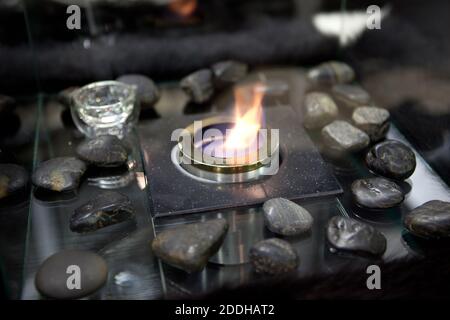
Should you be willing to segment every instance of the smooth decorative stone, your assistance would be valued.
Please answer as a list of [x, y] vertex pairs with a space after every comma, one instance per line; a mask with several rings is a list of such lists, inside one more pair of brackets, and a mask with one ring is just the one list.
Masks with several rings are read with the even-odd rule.
[[111, 135], [103, 135], [90, 140], [85, 141], [80, 144], [76, 150], [77, 154], [82, 160], [100, 167], [116, 167], [125, 164], [128, 159], [128, 152], [118, 137]]
[[[35, 285], [37, 290], [45, 297], [56, 299], [77, 299], [85, 297], [95, 292], [103, 286], [107, 280], [108, 268], [104, 259], [100, 256], [92, 252], [77, 250], [65, 250], [51, 256], [43, 262], [36, 274], [35, 279]], [[77, 285], [73, 279], [76, 274], [80, 275], [79, 289], [69, 289], [67, 285]]]
[[376, 173], [386, 177], [398, 180], [404, 180], [412, 175], [416, 166], [416, 158], [414, 153], [407, 145], [395, 140], [387, 140], [372, 147], [366, 156], [366, 163], [369, 168]]
[[305, 109], [304, 120], [304, 126], [308, 129], [320, 129], [322, 128], [336, 119], [338, 115], [338, 109], [335, 103], [331, 97], [327, 94], [318, 92], [313, 92], [306, 95], [304, 105]]
[[356, 108], [360, 106], [366, 106], [370, 104], [371, 99], [369, 94], [364, 89], [357, 85], [341, 84], [336, 85], [332, 88], [332, 92], [335, 99], [342, 104], [347, 107]]
[[228, 229], [228, 223], [223, 219], [216, 219], [200, 223], [189, 224], [164, 231], [157, 235], [152, 244], [152, 248], [156, 256], [166, 263], [187, 272], [196, 272], [200, 271], [206, 266], [208, 259], [216, 253], [220, 247], [224, 239]]
[[246, 76], [248, 72], [248, 67], [246, 64], [239, 62], [230, 60], [226, 61], [219, 62], [213, 65], [212, 70], [214, 77], [215, 84], [220, 88], [224, 87], [228, 85], [231, 85], [237, 82]]
[[80, 207], [76, 209], [74, 214], [71, 218], [70, 223], [70, 228], [72, 231], [81, 233], [93, 231], [115, 224], [134, 218], [134, 208], [129, 198], [121, 193], [113, 191], [104, 191]]
[[70, 108], [72, 104], [72, 100], [73, 94], [80, 88], [78, 87], [69, 87], [65, 89], [61, 91], [60, 91], [57, 97], [58, 101], [62, 104], [68, 108]]
[[358, 128], [362, 130], [368, 134], [372, 142], [377, 142], [385, 138], [390, 126], [389, 120], [390, 116], [389, 111], [383, 108], [373, 107], [359, 107], [353, 111], [352, 118], [353, 122]]
[[337, 120], [328, 125], [323, 128], [321, 133], [323, 141], [327, 146], [337, 151], [342, 152], [356, 152], [361, 150], [367, 147], [370, 143], [370, 139], [368, 135], [364, 132], [345, 121]]
[[355, 77], [355, 73], [353, 69], [348, 65], [342, 62], [334, 61], [330, 61], [319, 65], [309, 71], [307, 76], [310, 81], [318, 85], [331, 85], [341, 83], [347, 83], [353, 81]]
[[44, 162], [39, 165], [32, 177], [33, 184], [39, 187], [50, 190], [59, 192], [68, 191], [72, 191], [78, 188], [81, 178], [86, 170], [86, 164], [82, 161], [73, 157], [59, 157]]
[[189, 95], [194, 102], [200, 104], [209, 101], [212, 96], [214, 92], [213, 81], [213, 76], [211, 70], [207, 69], [203, 69], [189, 75], [181, 80], [180, 85], [183, 90]]
[[352, 193], [355, 200], [359, 205], [369, 208], [378, 209], [383, 209], [393, 207], [399, 205], [404, 199], [403, 193], [400, 187], [394, 182], [390, 180], [382, 178], [370, 178], [366, 179], [360, 179], [353, 182], [351, 186]]
[[272, 232], [285, 236], [290, 236], [297, 235], [308, 232], [311, 228], [313, 223], [313, 219], [309, 212], [299, 205], [289, 200], [282, 198], [269, 199], [264, 203], [263, 208], [266, 227]]
[[450, 238], [450, 202], [446, 202], [438, 200], [433, 200], [423, 204], [420, 206], [414, 209], [404, 217], [404, 224], [409, 231], [413, 234], [420, 237], [436, 239], [443, 238]]
[[382, 256], [386, 249], [387, 242], [385, 236], [375, 228], [367, 224], [357, 221], [353, 219], [340, 216], [335, 216], [329, 220], [326, 232], [327, 232], [327, 238], [330, 243], [335, 249], [352, 252], [353, 253], [374, 256]]
[[129, 74], [127, 75], [123, 75], [116, 79], [118, 81], [129, 85], [133, 85], [137, 87], [137, 96], [140, 101], [142, 110], [143, 109], [151, 108], [158, 101], [160, 97], [160, 93], [158, 88], [152, 79], [146, 76], [138, 74]]
[[279, 275], [295, 271], [299, 264], [299, 259], [297, 254], [291, 245], [286, 241], [276, 238], [270, 238], [272, 239], [262, 240], [251, 247], [249, 254], [250, 261], [256, 273], [271, 275]]
[[0, 200], [8, 197], [15, 194], [17, 192], [22, 191], [27, 187], [28, 181], [28, 174], [26, 170], [22, 167], [18, 165], [12, 164], [0, 164]]

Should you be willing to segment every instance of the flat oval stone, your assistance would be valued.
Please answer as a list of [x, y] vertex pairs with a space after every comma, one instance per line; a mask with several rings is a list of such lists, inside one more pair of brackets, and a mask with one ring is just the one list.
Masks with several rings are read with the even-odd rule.
[[304, 126], [308, 129], [319, 129], [330, 123], [336, 119], [338, 115], [338, 109], [335, 103], [331, 97], [327, 94], [318, 92], [311, 92], [306, 95], [304, 105], [305, 109], [304, 120]]
[[347, 83], [353, 81], [355, 77], [355, 73], [353, 69], [348, 65], [342, 62], [334, 61], [330, 61], [321, 64], [314, 68], [309, 71], [307, 75], [308, 79], [315, 84], [320, 85], [331, 85], [341, 83]]
[[216, 63], [212, 67], [212, 71], [214, 76], [214, 80], [217, 87], [222, 88], [228, 85], [231, 85], [237, 82], [246, 76], [248, 72], [248, 65], [237, 61], [230, 60], [224, 61]]
[[371, 98], [369, 94], [364, 89], [357, 85], [343, 84], [338, 84], [333, 87], [332, 90], [333, 97], [344, 106], [352, 108], [356, 108], [360, 106], [366, 106], [370, 104]]
[[291, 245], [286, 241], [276, 238], [271, 238], [256, 243], [250, 250], [249, 255], [250, 261], [256, 273], [271, 275], [279, 275], [295, 271], [299, 264], [299, 257]]
[[404, 196], [402, 190], [395, 182], [382, 178], [369, 178], [367, 179], [360, 179], [353, 182], [351, 186], [353, 197], [358, 204], [367, 208], [382, 209], [393, 207], [399, 205], [404, 200]]
[[157, 235], [152, 244], [152, 248], [156, 256], [166, 263], [187, 272], [196, 272], [200, 271], [206, 266], [208, 259], [216, 253], [222, 244], [228, 229], [228, 223], [223, 219], [215, 219], [204, 222], [185, 225], [164, 231]]
[[126, 149], [119, 138], [113, 135], [104, 135], [83, 142], [79, 145], [76, 151], [80, 159], [99, 167], [115, 167], [120, 166], [126, 163], [128, 159], [128, 153]]
[[404, 217], [404, 226], [413, 234], [420, 237], [436, 239], [443, 238], [450, 238], [450, 203], [448, 202], [437, 200], [433, 200], [423, 204], [420, 206], [414, 209]]
[[0, 164], [0, 200], [8, 197], [13, 195], [18, 192], [23, 191], [27, 187], [28, 183], [28, 174], [26, 170], [22, 167], [18, 165], [12, 164]]
[[369, 169], [380, 175], [393, 179], [399, 180], [403, 180], [411, 176], [414, 172], [416, 165], [416, 158], [414, 153], [407, 145], [395, 140], [387, 140], [372, 147], [366, 156], [366, 163]]
[[327, 146], [335, 150], [342, 152], [355, 152], [360, 151], [368, 146], [370, 142], [369, 136], [364, 132], [345, 121], [337, 120], [328, 125], [323, 128], [321, 133], [323, 141]]
[[276, 198], [268, 200], [264, 203], [263, 208], [266, 227], [272, 232], [280, 235], [287, 236], [299, 235], [307, 232], [312, 229], [313, 219], [310, 213], [305, 209], [299, 205], [293, 202], [283, 198]]
[[202, 69], [191, 74], [181, 80], [180, 85], [183, 90], [189, 95], [194, 102], [200, 104], [209, 101], [214, 93], [213, 78], [212, 71], [208, 69]]
[[144, 109], [152, 108], [154, 104], [158, 101], [160, 97], [160, 93], [158, 88], [152, 79], [146, 76], [138, 74], [126, 74], [128, 75], [123, 75], [115, 80], [129, 85], [137, 86], [137, 96], [140, 101], [141, 108]]
[[81, 179], [87, 168], [85, 162], [73, 157], [59, 157], [44, 162], [39, 165], [32, 176], [32, 181], [35, 186], [50, 190], [59, 192], [68, 191], [72, 191], [78, 188]]
[[377, 142], [385, 138], [390, 126], [389, 120], [390, 116], [389, 111], [383, 108], [373, 107], [359, 107], [353, 111], [352, 118], [353, 122], [358, 128], [362, 130], [368, 134], [372, 142]]
[[[56, 299], [77, 299], [85, 297], [95, 292], [103, 286], [107, 280], [108, 270], [105, 260], [100, 256], [94, 253], [88, 251], [74, 250], [65, 250], [51, 256], [42, 263], [35, 276], [35, 285], [37, 290], [45, 297]], [[76, 275], [80, 276], [79, 287], [74, 279]]]
[[385, 236], [375, 228], [367, 224], [357, 221], [353, 219], [340, 216], [335, 216], [329, 220], [327, 228], [327, 239], [333, 247], [339, 250], [348, 251], [357, 254], [369, 255], [375, 257], [382, 256], [386, 250], [387, 242]]
[[134, 208], [129, 198], [121, 193], [113, 191], [104, 191], [80, 207], [76, 209], [70, 220], [70, 228], [72, 231], [81, 233], [93, 231], [115, 224], [134, 218]]

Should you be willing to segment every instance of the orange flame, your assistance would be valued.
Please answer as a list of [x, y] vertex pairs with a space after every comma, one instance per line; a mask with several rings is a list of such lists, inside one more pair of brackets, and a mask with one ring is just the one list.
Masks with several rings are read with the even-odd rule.
[[225, 147], [228, 149], [239, 149], [249, 147], [258, 137], [259, 130], [262, 125], [262, 118], [263, 114], [262, 109], [262, 102], [264, 95], [264, 91], [265, 87], [259, 83], [250, 85], [240, 86], [235, 89], [235, 125], [229, 132], [226, 139]]
[[190, 16], [194, 13], [197, 8], [197, 0], [172, 0], [169, 5], [169, 9], [173, 12], [182, 17], [186, 18]]

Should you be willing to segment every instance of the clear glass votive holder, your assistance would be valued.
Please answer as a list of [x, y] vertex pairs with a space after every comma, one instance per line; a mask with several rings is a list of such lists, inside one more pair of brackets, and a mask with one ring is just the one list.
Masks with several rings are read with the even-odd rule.
[[121, 82], [113, 81], [102, 81], [89, 84], [79, 89], [73, 94], [71, 110], [72, 117], [78, 129], [84, 134], [90, 138], [106, 134], [115, 135], [122, 139], [128, 132], [130, 132], [138, 120], [140, 111], [139, 103], [136, 94], [137, 88]]

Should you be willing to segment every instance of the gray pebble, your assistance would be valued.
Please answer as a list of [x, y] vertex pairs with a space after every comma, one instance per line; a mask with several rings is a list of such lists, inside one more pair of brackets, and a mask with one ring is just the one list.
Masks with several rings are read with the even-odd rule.
[[324, 143], [329, 147], [337, 151], [342, 152], [355, 152], [360, 151], [368, 146], [370, 142], [369, 136], [364, 132], [345, 121], [337, 120], [326, 126], [322, 130], [322, 138]]
[[336, 101], [344, 106], [352, 108], [356, 108], [360, 106], [366, 106], [370, 104], [371, 99], [369, 94], [364, 89], [357, 85], [340, 84], [333, 87], [332, 90], [333, 96], [336, 100]]
[[280, 275], [295, 271], [299, 264], [299, 259], [297, 254], [291, 245], [287, 242], [283, 240], [275, 238], [263, 240], [252, 246], [249, 253], [250, 261], [256, 273], [270, 275]]
[[417, 236], [434, 239], [445, 238], [450, 238], [450, 202], [448, 202], [437, 200], [433, 200], [423, 204], [420, 206], [414, 209], [404, 217], [404, 224], [411, 233]]
[[153, 107], [155, 103], [159, 100], [160, 96], [159, 90], [153, 80], [146, 76], [138, 74], [126, 74], [128, 75], [123, 75], [116, 79], [118, 81], [129, 85], [133, 85], [137, 87], [137, 96], [140, 101], [141, 107], [143, 109], [149, 109]]
[[407, 145], [395, 140], [387, 140], [372, 147], [366, 155], [366, 163], [369, 169], [380, 175], [393, 179], [400, 180], [404, 180], [412, 175], [416, 166], [416, 160], [414, 152]]
[[374, 107], [359, 107], [353, 111], [352, 117], [353, 123], [359, 128], [368, 134], [372, 142], [377, 142], [385, 138], [390, 126], [389, 119], [390, 115], [388, 110], [382, 108]]
[[214, 93], [213, 76], [211, 70], [207, 69], [202, 69], [191, 74], [181, 80], [180, 85], [183, 90], [188, 94], [195, 103], [201, 104], [209, 101]]
[[228, 223], [223, 219], [216, 219], [200, 223], [189, 224], [166, 230], [158, 234], [152, 243], [152, 248], [156, 256], [166, 263], [187, 272], [199, 272], [206, 266], [208, 259], [216, 253], [222, 244], [228, 229]]
[[226, 61], [219, 62], [213, 65], [212, 70], [214, 77], [214, 81], [217, 87], [222, 88], [228, 85], [234, 84], [246, 76], [248, 72], [248, 67], [246, 64], [239, 62], [230, 60]]
[[342, 62], [334, 61], [330, 61], [321, 64], [316, 67], [312, 69], [308, 72], [307, 77], [311, 82], [317, 85], [330, 85], [342, 83], [347, 83], [353, 81], [355, 77], [355, 73], [353, 69], [348, 65]]
[[330, 123], [336, 119], [338, 115], [338, 109], [332, 98], [328, 94], [317, 92], [311, 92], [306, 95], [304, 105], [305, 109], [304, 120], [304, 126], [308, 129], [320, 129], [326, 125]]
[[59, 192], [68, 191], [72, 191], [78, 188], [81, 179], [87, 168], [85, 162], [73, 157], [59, 157], [44, 162], [39, 165], [32, 176], [32, 180], [34, 185], [45, 189]]
[[268, 200], [264, 203], [263, 208], [266, 227], [272, 232], [285, 236], [299, 235], [310, 231], [313, 223], [313, 219], [309, 212], [298, 204], [283, 198], [276, 198]]
[[359, 179], [353, 182], [351, 186], [351, 191], [356, 202], [360, 205], [364, 207], [376, 209], [383, 209], [393, 207], [399, 205], [404, 200], [404, 196], [402, 190], [395, 182], [382, 178], [369, 178], [367, 179]]
[[28, 184], [28, 174], [26, 170], [22, 167], [18, 165], [12, 164], [0, 164], [0, 200], [11, 196], [21, 191], [25, 190]]
[[327, 231], [327, 239], [333, 247], [339, 250], [348, 251], [357, 254], [369, 255], [371, 256], [378, 257], [383, 255], [386, 249], [387, 243], [385, 236], [375, 228], [367, 224], [357, 221], [353, 219], [340, 216], [335, 216], [328, 222]]
[[[95, 292], [103, 286], [107, 280], [108, 270], [105, 260], [100, 256], [94, 253], [88, 251], [74, 250], [65, 250], [51, 256], [43, 262], [36, 274], [35, 279], [35, 284], [38, 291], [45, 297], [56, 299], [77, 299], [85, 297]], [[68, 289], [68, 284], [73, 285], [77, 284], [74, 280], [77, 270], [69, 268], [74, 268], [73, 266], [77, 267], [80, 275], [79, 289], [76, 287], [72, 289]]]

